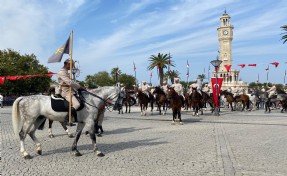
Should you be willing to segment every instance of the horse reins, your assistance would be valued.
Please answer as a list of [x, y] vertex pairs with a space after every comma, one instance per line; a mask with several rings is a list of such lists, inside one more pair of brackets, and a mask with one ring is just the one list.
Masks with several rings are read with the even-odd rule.
[[[105, 109], [107, 109], [111, 112], [112, 111], [111, 108], [114, 104], [111, 103], [99, 96], [91, 92], [87, 91], [84, 91], [87, 93], [97, 98], [98, 98], [104, 102], [104, 106], [108, 108]], [[100, 108], [96, 106], [91, 104], [88, 102], [87, 102], [86, 98], [82, 95], [82, 91], [79, 91], [79, 95], [83, 101], [84, 103], [88, 104], [88, 105], [96, 108], [98, 109]], [[116, 95], [113, 99], [112, 97], [112, 100], [116, 98]]]

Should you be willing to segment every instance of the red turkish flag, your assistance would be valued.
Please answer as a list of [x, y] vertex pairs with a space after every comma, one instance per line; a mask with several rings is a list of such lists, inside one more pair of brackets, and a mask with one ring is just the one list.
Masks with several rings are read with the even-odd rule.
[[226, 67], [227, 72], [229, 72], [232, 65], [224, 65], [225, 69]]
[[277, 68], [279, 64], [278, 62], [272, 62], [271, 64], [275, 66]]
[[255, 66], [256, 68], [256, 64], [248, 64], [248, 66]]
[[238, 66], [240, 66], [242, 68], [246, 67], [245, 66], [245, 64], [238, 64]]
[[[216, 83], [216, 79], [217, 78], [213, 77], [211, 78], [212, 88], [212, 89], [214, 101], [216, 105], [217, 108], [219, 104], [218, 100], [218, 96], [219, 97], [222, 84], [223, 80], [223, 78], [218, 78], [217, 82], [217, 86]], [[216, 91], [216, 87], [218, 88]]]
[[0, 76], [0, 85], [3, 85], [5, 81], [5, 77], [4, 76]]

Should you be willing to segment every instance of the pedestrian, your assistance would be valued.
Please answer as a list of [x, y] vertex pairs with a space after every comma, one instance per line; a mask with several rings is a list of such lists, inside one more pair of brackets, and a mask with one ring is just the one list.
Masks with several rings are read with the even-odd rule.
[[2, 109], [3, 107], [3, 100], [4, 98], [2, 94], [0, 92], [0, 103]]

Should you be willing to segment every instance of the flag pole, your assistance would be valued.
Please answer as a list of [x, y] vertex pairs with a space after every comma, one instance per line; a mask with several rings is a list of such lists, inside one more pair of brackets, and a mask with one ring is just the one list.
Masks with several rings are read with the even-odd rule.
[[[72, 56], [73, 42], [73, 30], [70, 35], [69, 48], [70, 46], [69, 50], [70, 62], [70, 80], [72, 80], [72, 76], [73, 62]], [[72, 107], [72, 88], [70, 85], [69, 90], [69, 123], [72, 123], [71, 115]]]

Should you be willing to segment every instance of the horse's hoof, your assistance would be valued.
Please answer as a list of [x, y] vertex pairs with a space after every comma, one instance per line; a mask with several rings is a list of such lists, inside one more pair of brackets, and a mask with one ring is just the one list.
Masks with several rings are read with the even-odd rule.
[[75, 136], [72, 134], [68, 134], [69, 139], [70, 138], [73, 138]]
[[96, 155], [99, 157], [104, 157], [105, 155], [101, 152]]
[[183, 125], [183, 122], [179, 122], [180, 125]]
[[52, 134], [49, 135], [50, 138], [54, 138], [55, 136]]
[[100, 133], [96, 136], [98, 137], [102, 137], [102, 134]]
[[172, 120], [171, 125], [175, 125], [175, 121], [173, 121]]
[[23, 157], [25, 158], [23, 159], [32, 159], [31, 155], [27, 155]]
[[74, 155], [74, 156], [78, 157], [83, 155], [79, 152], [75, 152]]
[[37, 150], [37, 154], [39, 155], [42, 155], [42, 150]]

